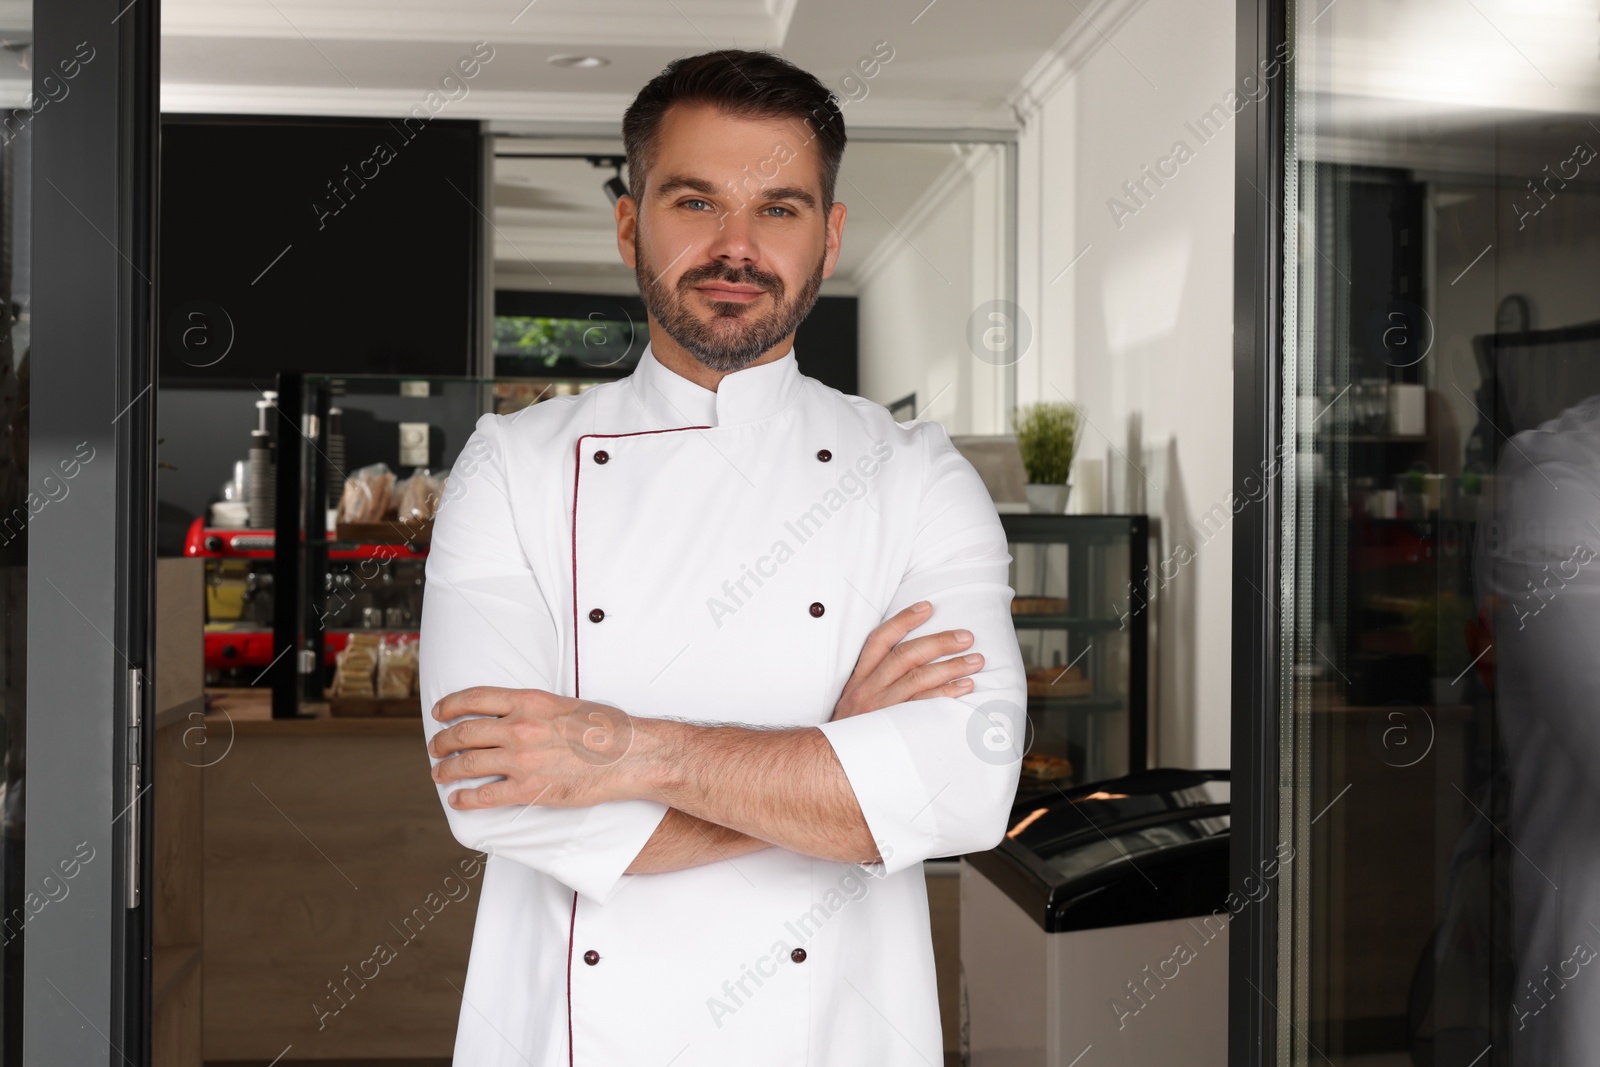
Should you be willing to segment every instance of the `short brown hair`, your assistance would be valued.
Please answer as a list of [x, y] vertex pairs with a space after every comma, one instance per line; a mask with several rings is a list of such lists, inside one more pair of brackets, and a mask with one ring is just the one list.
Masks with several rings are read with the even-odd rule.
[[674, 104], [707, 104], [739, 117], [796, 118], [810, 122], [821, 165], [822, 210], [825, 217], [834, 202], [835, 183], [847, 138], [842, 113], [836, 96], [813, 75], [771, 52], [724, 49], [676, 59], [640, 91], [624, 114], [622, 129], [632, 195], [638, 200], [657, 155], [656, 137], [666, 112]]

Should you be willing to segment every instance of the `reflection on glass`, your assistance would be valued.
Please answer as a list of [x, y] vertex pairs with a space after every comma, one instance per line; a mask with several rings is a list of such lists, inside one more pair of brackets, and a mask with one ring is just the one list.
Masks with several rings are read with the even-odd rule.
[[1286, 231], [1284, 425], [1298, 462], [1285, 465], [1287, 521], [1283, 563], [1290, 599], [1281, 759], [1287, 772], [1279, 823], [1298, 853], [1284, 913], [1277, 1062], [1565, 1065], [1600, 1061], [1600, 871], [1600, 713], [1600, 571], [1587, 565], [1600, 551], [1600, 168], [1594, 10], [1571, 5], [1304, 0], [1292, 6]]
[[32, 87], [31, 4], [15, 4], [0, 11], [0, 193], [0, 748], [5, 764], [0, 786], [0, 975], [0, 1064], [21, 1064], [22, 965], [27, 888], [23, 871], [27, 581], [29, 316], [32, 113], [25, 107]]

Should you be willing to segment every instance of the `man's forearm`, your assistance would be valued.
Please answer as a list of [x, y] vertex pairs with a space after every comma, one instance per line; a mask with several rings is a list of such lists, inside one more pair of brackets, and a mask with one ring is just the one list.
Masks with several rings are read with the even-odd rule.
[[843, 862], [879, 862], [880, 857], [850, 784], [824, 733], [813, 727], [776, 730], [717, 725], [705, 726], [671, 720], [634, 717], [631, 749], [613, 769], [627, 778], [624, 788], [629, 794], [656, 801], [706, 822], [803, 854]]
[[722, 860], [726, 860], [771, 847], [771, 843], [748, 835], [736, 830], [701, 819], [675, 808], [669, 808], [661, 823], [625, 873], [632, 874], [668, 873]]

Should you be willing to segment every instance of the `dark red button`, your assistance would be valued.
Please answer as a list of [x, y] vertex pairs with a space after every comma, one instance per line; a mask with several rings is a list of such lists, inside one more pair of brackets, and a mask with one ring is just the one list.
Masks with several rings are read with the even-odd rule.
[[804, 962], [807, 957], [806, 951], [802, 948], [796, 948], [791, 951], [790, 956], [791, 960], [796, 963]]
[[820, 602], [815, 602], [810, 605], [809, 612], [814, 617], [821, 617], [825, 610], [824, 605]]
[[817, 454], [818, 459], [823, 462], [827, 462], [831, 460], [832, 456], [831, 451], [822, 448]]
[[600, 464], [604, 464], [608, 462], [609, 456], [607, 452], [603, 450], [600, 450], [595, 452], [593, 457], [595, 462]]
[[583, 956], [584, 962], [591, 966], [596, 965], [599, 961], [600, 957], [597, 951], [591, 949], [585, 952]]
[[598, 623], [603, 620], [605, 614], [603, 610], [595, 607], [589, 614], [590, 621], [594, 623]]

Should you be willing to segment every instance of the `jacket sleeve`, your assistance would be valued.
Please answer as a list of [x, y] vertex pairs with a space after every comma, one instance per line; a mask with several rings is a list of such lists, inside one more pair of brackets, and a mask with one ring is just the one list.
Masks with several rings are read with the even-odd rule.
[[1026, 687], [1023, 663], [1011, 617], [1008, 544], [990, 495], [970, 463], [956, 450], [941, 425], [930, 422], [921, 426], [925, 473], [912, 554], [905, 573], [883, 618], [925, 599], [935, 607], [927, 622], [906, 636], [910, 638], [956, 628], [969, 629], [975, 638], [970, 649], [986, 658], [969, 695], [910, 701], [821, 725], [846, 774], [880, 852], [884, 873], [892, 874], [927, 859], [988, 850], [1003, 840], [1018, 785], [1026, 726]]
[[[435, 720], [431, 709], [445, 695], [478, 685], [555, 691], [563, 642], [549, 601], [525, 555], [513, 524], [501, 415], [482, 415], [451, 471], [435, 519], [425, 575], [418, 668], [421, 709], [427, 741], [454, 723]], [[501, 780], [493, 775], [436, 785], [452, 833], [462, 844], [540, 870], [596, 902], [605, 903], [626, 880], [623, 876], [667, 812], [666, 805], [642, 800], [608, 802], [583, 809], [518, 805], [463, 811], [448, 806], [448, 793]], [[555, 529], [564, 527], [558, 514], [548, 518]]]

